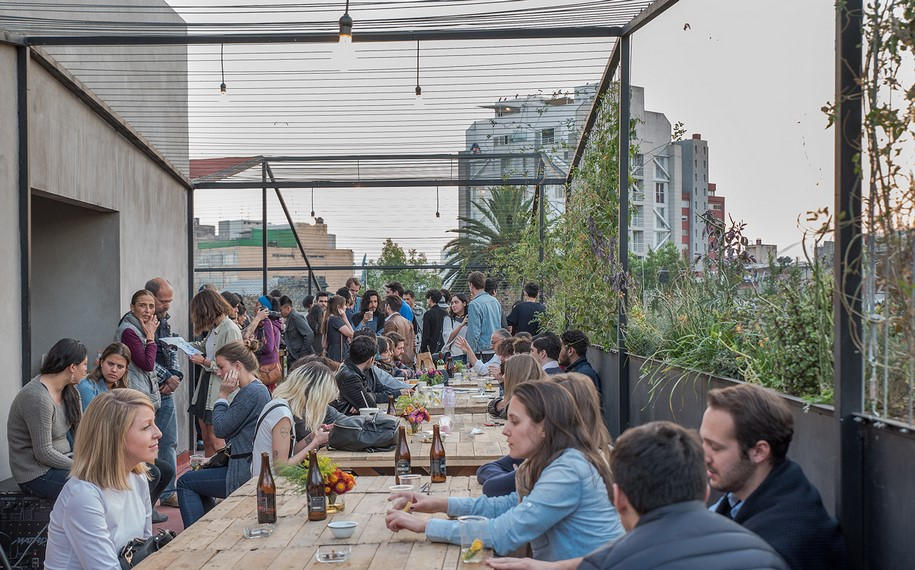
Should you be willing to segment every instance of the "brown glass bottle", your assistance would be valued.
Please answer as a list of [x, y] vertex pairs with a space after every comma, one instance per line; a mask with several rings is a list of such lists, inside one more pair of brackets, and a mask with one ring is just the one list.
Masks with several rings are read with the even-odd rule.
[[275, 481], [272, 474], [268, 452], [261, 453], [261, 467], [257, 487], [257, 511], [259, 524], [270, 523], [276, 523], [277, 518], [276, 511], [276, 488]]
[[446, 464], [445, 451], [441, 437], [439, 424], [433, 424], [433, 439], [430, 451], [430, 466], [431, 482], [436, 483], [441, 483], [446, 481]]
[[455, 373], [455, 368], [453, 360], [451, 355], [449, 354], [446, 359], [446, 373], [449, 379], [453, 378]]
[[309, 454], [309, 467], [307, 475], [307, 483], [308, 519], [311, 521], [318, 521], [326, 519], [327, 513], [327, 497], [325, 493], [325, 485], [318, 464], [317, 454], [315, 450], [311, 450]]
[[395, 483], [400, 485], [400, 476], [410, 474], [412, 469], [411, 462], [411, 457], [404, 426], [398, 427], [398, 444], [395, 453]]
[[388, 403], [387, 414], [392, 416], [396, 416], [396, 410], [394, 396], [389, 394], [388, 399]]

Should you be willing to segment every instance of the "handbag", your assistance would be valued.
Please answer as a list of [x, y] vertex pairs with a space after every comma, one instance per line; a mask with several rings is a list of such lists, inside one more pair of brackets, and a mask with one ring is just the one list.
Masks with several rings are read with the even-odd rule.
[[162, 529], [158, 534], [145, 539], [140, 538], [136, 538], [127, 543], [121, 550], [118, 556], [121, 569], [126, 570], [134, 567], [150, 555], [158, 551], [172, 540], [177, 535], [174, 531]]
[[398, 424], [397, 418], [380, 413], [369, 416], [347, 416], [337, 420], [329, 435], [328, 444], [332, 448], [345, 451], [389, 451], [394, 449]]
[[282, 379], [282, 368], [278, 362], [265, 365], [259, 367], [259, 380], [265, 385], [271, 385], [275, 384]]
[[227, 445], [216, 452], [209, 460], [202, 464], [200, 468], [203, 469], [218, 468], [227, 467], [231, 454], [230, 446]]

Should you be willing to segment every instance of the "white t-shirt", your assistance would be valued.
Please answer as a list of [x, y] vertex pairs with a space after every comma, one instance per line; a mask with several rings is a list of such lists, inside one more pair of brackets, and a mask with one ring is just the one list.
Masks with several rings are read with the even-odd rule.
[[295, 422], [290, 408], [287, 401], [281, 398], [276, 398], [269, 401], [263, 409], [258, 419], [259, 427], [255, 435], [252, 452], [251, 473], [252, 477], [259, 476], [261, 465], [261, 453], [268, 453], [273, 473], [273, 448], [272, 431], [279, 421], [284, 418], [289, 419], [291, 429], [292, 441], [295, 441]]
[[[460, 325], [463, 321], [457, 319], [453, 319], [449, 313], [443, 320], [443, 342], [447, 344], [452, 331]], [[449, 353], [453, 356], [459, 356], [465, 353], [457, 346], [456, 342], [452, 342]], [[465, 325], [455, 338], [460, 337], [466, 338], [467, 328]]]
[[64, 486], [51, 511], [45, 565], [46, 570], [119, 570], [118, 553], [131, 539], [152, 537], [151, 508], [148, 481], [144, 476], [133, 473], [129, 475], [130, 490], [103, 489], [92, 483], [71, 477]]

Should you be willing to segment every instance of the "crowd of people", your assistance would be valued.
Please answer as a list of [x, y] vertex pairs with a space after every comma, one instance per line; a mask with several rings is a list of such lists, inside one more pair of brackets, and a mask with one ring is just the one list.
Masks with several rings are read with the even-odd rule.
[[154, 278], [131, 296], [130, 309], [114, 327], [113, 339], [88, 372], [88, 348], [75, 339], [62, 339], [49, 350], [38, 375], [22, 388], [11, 406], [8, 424], [10, 468], [22, 491], [56, 500], [49, 527], [46, 568], [119, 568], [117, 552], [131, 539], [151, 537], [152, 524], [166, 519], [155, 508], [158, 504], [178, 507], [186, 528], [256, 474], [260, 464], [251, 459], [268, 452], [272, 466], [299, 462], [312, 450], [326, 444], [335, 422], [410, 391], [420, 354], [464, 362], [469, 369], [498, 379], [501, 394], [488, 403], [488, 413], [503, 420], [509, 455], [478, 468], [481, 497], [434, 497], [411, 493], [394, 494], [386, 522], [390, 530], [424, 533], [428, 540], [461, 543], [458, 522], [413, 514], [479, 515], [488, 519], [483, 543], [497, 555], [486, 562], [493, 568], [787, 568], [798, 569], [841, 568], [846, 563], [842, 533], [799, 466], [786, 456], [794, 432], [792, 415], [778, 395], [757, 386], [741, 385], [709, 392], [706, 412], [697, 432], [665, 421], [630, 428], [613, 443], [602, 418], [602, 379], [587, 360], [588, 336], [580, 330], [542, 331], [537, 315], [544, 311], [536, 284], [525, 284], [523, 298], [506, 315], [494, 294], [497, 282], [476, 271], [467, 277], [468, 295], [437, 288], [425, 292], [425, 307], [397, 281], [361, 294], [359, 279], [351, 278], [341, 290], [305, 297], [303, 313], [279, 290], [260, 297], [250, 315], [240, 295], [203, 286], [189, 305], [194, 337], [188, 359], [197, 373], [188, 411], [195, 421], [209, 468], [189, 471], [176, 478], [177, 419], [173, 396], [185, 377], [168, 319], [174, 291], [166, 279]]

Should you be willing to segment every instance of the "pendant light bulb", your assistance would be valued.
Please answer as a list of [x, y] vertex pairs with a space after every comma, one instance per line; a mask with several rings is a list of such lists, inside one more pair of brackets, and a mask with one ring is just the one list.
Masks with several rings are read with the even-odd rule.
[[220, 57], [221, 71], [221, 75], [220, 94], [225, 95], [227, 91], [225, 80], [224, 65], [224, 44], [220, 44]]
[[348, 71], [352, 66], [355, 60], [354, 49], [352, 43], [352, 33], [353, 21], [348, 12], [349, 0], [347, 0], [346, 5], [345, 13], [339, 20], [339, 32], [335, 58], [341, 71]]

